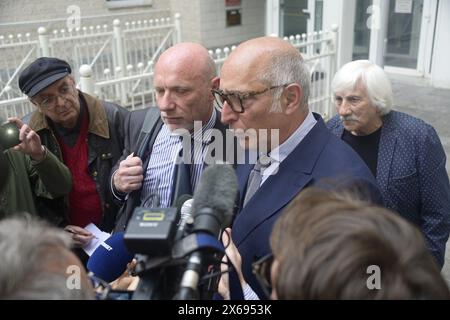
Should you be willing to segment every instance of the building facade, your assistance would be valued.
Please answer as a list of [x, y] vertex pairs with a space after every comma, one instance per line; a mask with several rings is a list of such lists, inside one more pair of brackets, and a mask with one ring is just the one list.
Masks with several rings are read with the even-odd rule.
[[450, 65], [446, 59], [450, 54], [450, 39], [448, 33], [450, 29], [450, 1], [446, 0], [266, 0], [267, 34], [273, 33], [283, 35], [288, 32], [311, 32], [323, 29], [329, 29], [333, 24], [337, 24], [340, 30], [339, 43], [338, 65], [357, 59], [368, 59], [384, 67], [387, 72], [425, 78], [432, 85], [436, 87], [450, 88]]
[[149, 9], [172, 17], [176, 12], [181, 14], [181, 40], [198, 42], [211, 49], [234, 45], [251, 38], [273, 34], [284, 36], [306, 33], [328, 29], [335, 24], [339, 27], [339, 50], [337, 60], [338, 66], [355, 59], [368, 59], [382, 66], [389, 72], [425, 78], [432, 86], [450, 88], [450, 66], [445, 59], [450, 55], [450, 44], [448, 33], [450, 29], [450, 0], [189, 0], [78, 0], [44, 0], [33, 2], [25, 0], [2, 0], [0, 4], [0, 35], [37, 30], [40, 21], [46, 20], [55, 25], [64, 25], [65, 20], [69, 19], [77, 7], [82, 18], [81, 23], [87, 25], [92, 21], [111, 15], [126, 20], [128, 13], [137, 14]]

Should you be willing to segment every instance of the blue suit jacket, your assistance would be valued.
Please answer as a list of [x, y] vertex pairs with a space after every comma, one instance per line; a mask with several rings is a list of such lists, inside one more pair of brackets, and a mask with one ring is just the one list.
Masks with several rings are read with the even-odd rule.
[[[239, 211], [233, 223], [232, 238], [238, 248], [242, 258], [242, 269], [245, 279], [261, 299], [264, 295], [256, 279], [252, 273], [251, 264], [255, 261], [271, 252], [269, 240], [273, 225], [282, 211], [299, 192], [306, 187], [317, 184], [324, 179], [335, 179], [340, 182], [344, 178], [362, 182], [373, 192], [379, 192], [374, 178], [369, 169], [356, 153], [347, 145], [330, 133], [319, 115], [314, 114], [318, 122], [307, 135], [280, 165], [277, 173], [269, 177], [242, 209], [242, 200], [245, 196], [247, 180], [254, 165], [238, 165], [236, 171], [239, 183], [240, 197]], [[239, 298], [239, 283], [230, 280], [231, 299]]]
[[[387, 207], [396, 211], [402, 216], [417, 225], [423, 233], [430, 250], [436, 258], [441, 267], [444, 263], [445, 247], [449, 236], [450, 226], [450, 189], [448, 176], [445, 168], [446, 156], [438, 136], [434, 128], [419, 119], [397, 111], [392, 111], [384, 117], [379, 146], [377, 168], [377, 181], [382, 193], [383, 199]], [[336, 116], [328, 122], [327, 126], [336, 136], [341, 137], [344, 129], [341, 120]]]

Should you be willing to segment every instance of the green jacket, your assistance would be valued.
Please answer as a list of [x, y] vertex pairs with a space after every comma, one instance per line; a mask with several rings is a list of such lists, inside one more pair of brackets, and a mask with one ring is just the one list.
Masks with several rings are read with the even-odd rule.
[[9, 215], [18, 212], [27, 212], [33, 215], [37, 215], [54, 224], [58, 225], [63, 220], [67, 220], [64, 216], [65, 212], [61, 212], [60, 217], [50, 214], [44, 210], [40, 210], [42, 201], [47, 201], [67, 195], [71, 189], [72, 181], [70, 172], [66, 166], [56, 158], [57, 157], [47, 150], [45, 158], [39, 163], [35, 162], [27, 155], [15, 150], [10, 149], [4, 152], [9, 165], [9, 173], [1, 173], [1, 179], [7, 179], [7, 182], [0, 191], [0, 215], [3, 210], [3, 215]]

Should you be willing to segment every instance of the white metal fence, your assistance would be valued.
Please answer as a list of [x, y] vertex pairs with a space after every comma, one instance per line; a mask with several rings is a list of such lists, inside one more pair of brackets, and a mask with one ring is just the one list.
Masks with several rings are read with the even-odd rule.
[[[94, 64], [89, 63], [78, 68], [81, 90], [105, 100], [114, 102], [131, 109], [138, 109], [155, 104], [153, 85], [153, 65], [160, 53], [179, 39], [179, 35], [173, 34], [179, 31], [179, 26], [171, 29], [161, 41], [151, 57], [145, 53], [146, 47], [155, 46], [144, 39], [134, 38], [129, 38], [127, 46], [133, 46], [137, 53], [127, 55], [126, 61], [130, 63], [118, 65], [114, 68], [101, 68], [105, 65], [94, 59]], [[293, 36], [284, 39], [294, 45], [301, 52], [311, 71], [311, 85], [309, 105], [311, 110], [319, 113], [326, 119], [332, 115], [331, 94], [330, 84], [336, 68], [337, 37], [338, 29], [335, 25], [331, 31], [325, 31]], [[31, 109], [25, 98], [16, 98], [8, 101], [0, 101], [0, 111], [7, 115], [23, 115]], [[219, 73], [224, 60], [235, 47], [211, 50], [210, 54], [215, 62]], [[23, 106], [24, 100], [29, 108]], [[118, 60], [111, 58], [113, 63]], [[96, 68], [95, 63], [99, 63]], [[125, 74], [121, 74], [123, 69]]]
[[0, 23], [0, 35], [7, 37], [14, 34], [16, 35], [20, 34], [24, 35], [28, 33], [32, 38], [37, 37], [37, 31], [39, 27], [44, 27], [51, 32], [54, 30], [58, 30], [67, 29], [79, 25], [80, 27], [87, 26], [87, 27], [108, 24], [115, 19], [119, 19], [122, 21], [139, 21], [160, 19], [162, 17], [167, 17], [171, 15], [169, 9], [149, 9], [151, 10], [128, 11], [123, 12], [121, 11], [116, 13], [110, 12], [106, 14], [88, 15], [81, 14], [77, 17], [78, 21], [76, 21], [69, 17], [65, 17], [43, 20], [33, 20], [14, 22]]
[[[335, 25], [331, 31], [324, 31], [301, 35], [292, 36], [284, 39], [295, 46], [302, 54], [310, 69], [311, 75], [311, 86], [309, 102], [310, 109], [321, 114], [326, 119], [332, 115], [334, 109], [331, 103], [331, 81], [336, 69], [336, 58], [337, 38], [338, 29]], [[82, 90], [92, 94], [98, 96], [102, 99], [115, 102], [132, 109], [137, 109], [153, 105], [155, 105], [155, 100], [153, 86], [153, 78], [152, 61], [145, 67], [142, 63], [135, 66], [130, 66], [128, 76], [108, 80], [98, 81], [90, 76], [91, 72], [87, 66], [85, 68], [86, 77], [81, 75]], [[220, 69], [225, 59], [235, 47], [230, 48], [226, 47], [208, 51], [215, 62], [218, 73], [220, 75]], [[125, 93], [125, 95], [120, 96], [121, 93]], [[125, 89], [120, 90], [120, 86]]]
[[[72, 67], [72, 72], [76, 79], [80, 78], [79, 71], [82, 65], [87, 64], [92, 68], [92, 76], [98, 81], [127, 77], [133, 66], [147, 65], [162, 51], [168, 47], [180, 41], [180, 16], [178, 13], [173, 20], [168, 17], [163, 18], [133, 21], [122, 23], [118, 19], [114, 20], [112, 26], [107, 24], [85, 27], [73, 30], [65, 29], [49, 31], [45, 26], [38, 29], [38, 39], [34, 38], [29, 34], [5, 37], [0, 35], [0, 115], [7, 116], [16, 115], [20, 116], [31, 110], [31, 105], [22, 94], [18, 86], [18, 76], [24, 67], [40, 56], [53, 56], [67, 61]], [[119, 99], [125, 95], [123, 85], [117, 92]]]

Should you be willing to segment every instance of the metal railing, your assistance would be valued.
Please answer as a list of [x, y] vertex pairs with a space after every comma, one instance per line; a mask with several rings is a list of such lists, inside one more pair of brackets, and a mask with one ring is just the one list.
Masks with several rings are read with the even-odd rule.
[[[153, 66], [159, 54], [174, 43], [179, 42], [179, 25], [167, 33], [149, 61], [145, 59], [149, 56], [142, 58], [133, 58], [134, 64], [127, 63], [124, 68], [120, 65], [113, 68], [108, 68], [95, 72], [95, 64], [87, 63], [79, 68], [79, 83], [82, 91], [97, 96], [101, 99], [114, 102], [131, 109], [137, 109], [155, 105], [155, 99], [153, 85]], [[333, 110], [331, 96], [331, 80], [336, 70], [338, 27], [334, 25], [331, 31], [324, 31], [301, 35], [292, 36], [284, 39], [296, 47], [302, 54], [311, 71], [311, 86], [309, 102], [310, 109], [321, 114], [326, 119], [332, 116]], [[22, 110], [27, 110], [23, 105], [25, 98], [8, 101], [0, 101], [0, 112], [9, 113], [20, 116], [24, 114]], [[225, 59], [235, 47], [229, 48], [225, 47], [209, 51], [216, 64], [217, 69], [220, 75], [220, 69]], [[136, 42], [138, 49], [144, 46]], [[123, 69], [126, 75], [120, 74]], [[100, 73], [100, 77], [96, 76]]]
[[[336, 70], [338, 27], [334, 25], [331, 31], [322, 31], [309, 34], [299, 35], [284, 38], [300, 51], [311, 72], [311, 85], [309, 101], [309, 105], [310, 109], [321, 114], [326, 119], [331, 117], [334, 109], [332, 105], [331, 94], [331, 82]], [[129, 66], [128, 76], [95, 82], [94, 78], [90, 77], [81, 82], [87, 86], [82, 86], [82, 90], [97, 96], [102, 99], [115, 102], [132, 109], [137, 109], [155, 105], [155, 100], [153, 86], [153, 72], [152, 68], [154, 59], [145, 66], [142, 62], [134, 66]], [[220, 69], [227, 56], [234, 50], [235, 46], [230, 48], [226, 47], [208, 51], [214, 60], [219, 75]], [[124, 93], [115, 89], [118, 85], [125, 86], [125, 96], [117, 96]]]
[[[170, 9], [153, 9], [149, 10], [129, 11], [114, 13], [110, 12], [106, 14], [92, 15], [79, 14], [79, 25], [81, 29], [83, 26], [102, 25], [107, 24], [116, 19], [127, 20], [132, 21], [147, 20], [151, 19], [155, 20], [164, 17], [170, 16]], [[44, 27], [48, 30], [58, 30], [67, 29], [71, 24], [68, 17], [61, 17], [59, 18], [40, 20], [36, 20], [0, 23], [0, 35], [6, 36], [13, 33], [18, 34], [29, 34], [34, 37], [38, 35], [36, 33], [39, 27]]]
[[[32, 108], [23, 97], [18, 85], [18, 76], [24, 67], [40, 56], [53, 56], [67, 61], [72, 67], [72, 73], [76, 79], [80, 78], [79, 71], [82, 65], [86, 64], [90, 65], [93, 71], [92, 76], [98, 81], [126, 77], [131, 66], [150, 61], [154, 58], [156, 53], [161, 51], [161, 43], [165, 44], [164, 48], [180, 41], [180, 15], [176, 14], [173, 23], [170, 17], [154, 19], [131, 21], [122, 23], [117, 19], [113, 21], [113, 26], [105, 24], [71, 30], [67, 29], [55, 30], [51, 32], [45, 27], [38, 28], [38, 39], [32, 39], [31, 34], [4, 37], [0, 35], [0, 103], [1, 109], [0, 114], [5, 116], [16, 115], [15, 109], [21, 113]], [[118, 96], [124, 96], [125, 92], [121, 92]]]

